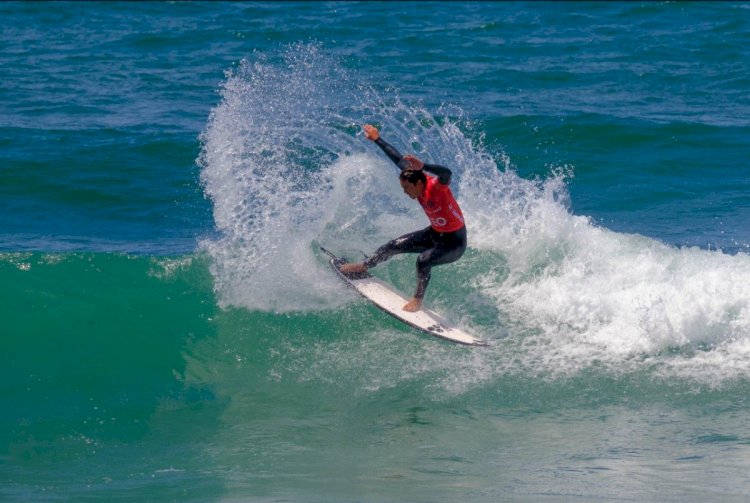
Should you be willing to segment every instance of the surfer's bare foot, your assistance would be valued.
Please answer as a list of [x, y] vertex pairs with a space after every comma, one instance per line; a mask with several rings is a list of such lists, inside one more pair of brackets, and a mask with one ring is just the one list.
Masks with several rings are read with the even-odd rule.
[[362, 273], [366, 272], [368, 270], [363, 263], [347, 263], [340, 266], [340, 271], [345, 274]]
[[422, 306], [422, 300], [417, 298], [413, 298], [403, 306], [403, 310], [409, 312], [415, 312], [420, 310]]

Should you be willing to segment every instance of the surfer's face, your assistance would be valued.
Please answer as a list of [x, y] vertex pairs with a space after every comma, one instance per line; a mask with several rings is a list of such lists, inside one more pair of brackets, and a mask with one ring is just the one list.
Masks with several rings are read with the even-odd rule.
[[421, 194], [424, 188], [424, 183], [420, 181], [414, 183], [404, 180], [400, 180], [400, 183], [405, 194], [414, 199], [418, 198]]

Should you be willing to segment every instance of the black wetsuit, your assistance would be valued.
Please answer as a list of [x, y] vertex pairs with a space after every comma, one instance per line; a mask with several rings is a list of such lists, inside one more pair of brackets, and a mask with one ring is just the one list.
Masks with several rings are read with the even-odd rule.
[[[446, 232], [442, 232], [434, 228], [435, 225], [447, 225], [445, 218], [430, 219], [434, 224], [421, 230], [404, 235], [389, 242], [377, 249], [374, 255], [365, 260], [364, 264], [368, 269], [387, 260], [396, 254], [407, 253], [420, 253], [416, 263], [417, 271], [417, 285], [414, 297], [421, 300], [424, 296], [430, 277], [432, 267], [453, 262], [459, 259], [465, 251], [467, 244], [467, 233], [460, 210], [457, 205], [449, 217], [452, 222], [451, 227], [461, 226], [460, 228]], [[447, 187], [451, 179], [452, 173], [450, 169], [437, 165], [424, 163], [423, 171], [437, 175], [437, 183], [446, 186], [439, 189], [448, 191], [451, 202], [456, 203]], [[408, 164], [397, 150], [379, 137], [375, 142], [398, 167], [403, 171], [408, 168]], [[424, 205], [420, 199], [420, 204]]]

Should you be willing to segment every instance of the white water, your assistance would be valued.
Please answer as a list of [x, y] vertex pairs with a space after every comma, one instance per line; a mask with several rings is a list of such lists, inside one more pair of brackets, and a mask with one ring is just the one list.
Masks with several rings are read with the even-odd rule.
[[474, 328], [496, 344], [481, 357], [445, 358], [453, 373], [472, 374], [470, 381], [482, 380], [520, 368], [553, 375], [569, 375], [596, 366], [622, 373], [646, 368], [655, 375], [686, 377], [712, 386], [750, 375], [750, 257], [696, 249], [677, 249], [638, 235], [618, 234], [592, 224], [588, 218], [569, 213], [565, 172], [551, 173], [547, 180], [525, 180], [514, 173], [509, 159], [495, 160], [464, 134], [472, 128], [459, 111], [448, 107], [433, 114], [417, 105], [404, 105], [397, 98], [381, 99], [373, 89], [360, 84], [314, 46], [290, 47], [284, 60], [246, 63], [227, 75], [221, 102], [214, 110], [203, 136], [202, 177], [207, 195], [213, 200], [215, 224], [221, 236], [202, 245], [211, 257], [216, 293], [222, 304], [263, 311], [294, 312], [336, 308], [354, 297], [345, 294], [318, 254], [318, 243], [353, 254], [360, 250], [369, 253], [388, 239], [428, 224], [416, 205], [402, 194], [391, 162], [359, 132], [362, 122], [377, 123], [384, 137], [403, 152], [414, 152], [426, 160], [450, 166], [454, 171], [454, 189], [468, 223], [470, 251], [476, 255], [448, 268], [475, 292], [466, 298], [447, 298], [454, 315], [468, 319], [478, 299], [489, 299], [493, 321]]

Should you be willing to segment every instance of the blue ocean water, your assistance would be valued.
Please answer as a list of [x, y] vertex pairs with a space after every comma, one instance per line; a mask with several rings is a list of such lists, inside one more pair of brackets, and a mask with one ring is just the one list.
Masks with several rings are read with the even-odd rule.
[[[750, 175], [750, 4], [743, 2], [44, 2], [0, 3], [0, 205], [1, 355], [0, 498], [9, 501], [744, 501], [748, 492], [750, 357]], [[468, 222], [469, 250], [458, 263], [435, 269], [426, 302], [492, 343], [489, 348], [463, 348], [417, 334], [365, 304], [339, 284], [316, 249], [321, 244], [356, 258], [397, 235], [426, 226], [423, 214], [400, 190], [389, 162], [360, 132], [363, 122], [374, 123], [395, 147], [454, 169], [454, 189]], [[414, 283], [413, 259], [396, 258], [372, 271], [408, 293]]]

